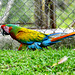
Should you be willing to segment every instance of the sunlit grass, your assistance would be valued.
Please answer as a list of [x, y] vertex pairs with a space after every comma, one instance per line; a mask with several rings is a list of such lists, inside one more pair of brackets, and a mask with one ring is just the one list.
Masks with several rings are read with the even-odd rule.
[[[56, 49], [54, 50], [49, 47], [49, 49], [37, 50], [34, 51], [30, 50], [21, 51], [5, 50], [0, 50], [0, 75], [51, 75], [49, 74], [57, 75], [55, 74], [59, 75], [57, 74], [63, 75], [65, 74], [70, 75], [68, 74], [73, 75], [75, 74], [75, 51], [71, 49], [67, 49], [65, 48], [56, 50]], [[67, 61], [52, 68], [49, 66], [51, 66], [55, 63], [56, 63], [63, 57], [65, 56], [69, 57]]]

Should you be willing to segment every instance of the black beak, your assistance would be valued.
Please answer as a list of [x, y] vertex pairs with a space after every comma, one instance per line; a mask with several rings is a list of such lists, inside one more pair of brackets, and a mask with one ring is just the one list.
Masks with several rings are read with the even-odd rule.
[[6, 32], [5, 31], [5, 30], [1, 28], [1, 32], [3, 36], [6, 35], [10, 35]]

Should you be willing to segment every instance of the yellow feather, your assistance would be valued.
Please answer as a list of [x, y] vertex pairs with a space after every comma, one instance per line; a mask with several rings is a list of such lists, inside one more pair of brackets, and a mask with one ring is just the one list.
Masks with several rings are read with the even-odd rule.
[[21, 28], [19, 31], [19, 32], [16, 36], [17, 39], [19, 40], [32, 41], [36, 40], [37, 41], [42, 41], [44, 39], [45, 35], [43, 33], [36, 31], [24, 28]]

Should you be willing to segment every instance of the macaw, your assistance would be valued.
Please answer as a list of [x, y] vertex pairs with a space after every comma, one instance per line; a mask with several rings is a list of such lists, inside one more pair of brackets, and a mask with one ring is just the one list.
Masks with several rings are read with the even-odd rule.
[[21, 42], [21, 44], [18, 50], [21, 50], [24, 44], [25, 46], [26, 44], [29, 49], [43, 49], [41, 48], [46, 47], [55, 43], [60, 42], [60, 40], [61, 40], [71, 37], [75, 35], [75, 32], [74, 32], [67, 34], [61, 33], [57, 33], [47, 34], [43, 33], [33, 30], [25, 28], [12, 24], [4, 24], [6, 25], [1, 25], [1, 31], [3, 35], [9, 35], [14, 39], [18, 41], [20, 44]]

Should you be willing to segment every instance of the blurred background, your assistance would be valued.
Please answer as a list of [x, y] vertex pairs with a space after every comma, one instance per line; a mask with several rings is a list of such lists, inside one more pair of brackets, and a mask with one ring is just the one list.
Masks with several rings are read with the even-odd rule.
[[74, 31], [75, 23], [75, 0], [0, 0], [0, 25], [5, 24], [15, 24], [23, 26], [28, 28], [37, 29], [56, 29], [58, 28], [62, 30], [62, 29], [66, 30], [64, 29], [71, 29], [73, 27], [72, 31], [73, 29]]
[[[0, 25], [5, 24], [14, 24], [24, 27], [37, 30], [45, 33], [61, 32], [68, 32], [66, 33], [74, 32], [75, 30], [75, 0], [0, 0]], [[0, 49], [14, 49], [12, 50], [16, 49], [16, 46], [18, 49], [19, 43], [14, 40], [9, 36], [3, 37], [0, 33]], [[54, 45], [53, 44], [53, 48], [59, 48], [59, 44], [60, 44], [60, 47], [66, 46], [68, 48], [75, 47], [75, 40], [73, 37], [66, 40], [64, 40], [60, 43], [58, 43]]]

